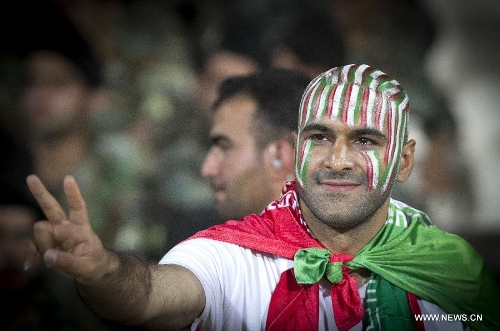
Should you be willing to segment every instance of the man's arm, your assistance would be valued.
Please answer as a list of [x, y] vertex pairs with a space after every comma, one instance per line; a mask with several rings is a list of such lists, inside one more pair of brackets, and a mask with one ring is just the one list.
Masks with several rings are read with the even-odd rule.
[[75, 279], [81, 296], [90, 308], [103, 317], [130, 325], [144, 325], [151, 328], [178, 329], [190, 324], [203, 310], [205, 302], [205, 295], [201, 284], [194, 274], [183, 267], [172, 265], [158, 265], [147, 263], [129, 254], [115, 253], [104, 248], [99, 238], [92, 229], [89, 222], [85, 203], [80, 194], [78, 186], [73, 177], [67, 177], [64, 181], [64, 188], [69, 207], [68, 216], [57, 201], [46, 189], [37, 176], [32, 175], [27, 178], [28, 186], [49, 220], [35, 223], [34, 230], [35, 237], [28, 250], [25, 267], [30, 267], [37, 253], [41, 253], [46, 264], [64, 271]]

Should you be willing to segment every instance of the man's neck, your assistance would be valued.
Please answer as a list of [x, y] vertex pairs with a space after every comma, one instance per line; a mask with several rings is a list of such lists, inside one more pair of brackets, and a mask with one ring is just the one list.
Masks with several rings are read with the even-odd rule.
[[338, 229], [334, 228], [313, 216], [312, 213], [303, 212], [305, 218], [307, 214], [311, 214], [305, 220], [311, 231], [320, 242], [329, 250], [333, 253], [342, 254], [354, 255], [366, 245], [378, 232], [382, 228], [386, 221], [390, 200], [389, 198], [377, 211], [371, 218], [360, 224], [355, 227], [346, 229], [344, 228]]

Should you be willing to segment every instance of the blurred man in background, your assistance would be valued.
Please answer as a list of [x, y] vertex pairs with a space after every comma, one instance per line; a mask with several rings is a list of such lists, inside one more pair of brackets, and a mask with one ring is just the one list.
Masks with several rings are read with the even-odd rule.
[[283, 183], [293, 179], [294, 159], [294, 152], [291, 132], [297, 128], [297, 119], [295, 114], [303, 92], [309, 82], [308, 76], [299, 71], [280, 69], [270, 69], [252, 75], [229, 78], [220, 85], [218, 98], [214, 105], [215, 115], [213, 124], [209, 135], [212, 145], [206, 157], [201, 170], [204, 177], [209, 180], [215, 196], [219, 216], [223, 219], [238, 219], [250, 213], [260, 213], [269, 202], [279, 198]]

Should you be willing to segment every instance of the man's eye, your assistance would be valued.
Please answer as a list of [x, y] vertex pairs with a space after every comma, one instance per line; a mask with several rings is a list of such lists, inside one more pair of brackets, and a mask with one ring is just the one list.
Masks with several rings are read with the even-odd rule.
[[310, 136], [310, 139], [316, 141], [326, 141], [328, 139], [326, 135], [322, 134], [315, 134]]
[[230, 145], [229, 143], [225, 142], [220, 142], [214, 145], [213, 146], [220, 150], [225, 152], [229, 150], [231, 146]]
[[228, 150], [231, 146], [231, 144], [229, 140], [218, 137], [215, 137], [211, 139], [211, 146], [212, 148], [216, 148], [220, 150], [224, 151]]
[[361, 137], [356, 140], [356, 143], [363, 145], [376, 145], [376, 142], [373, 140], [365, 137]]

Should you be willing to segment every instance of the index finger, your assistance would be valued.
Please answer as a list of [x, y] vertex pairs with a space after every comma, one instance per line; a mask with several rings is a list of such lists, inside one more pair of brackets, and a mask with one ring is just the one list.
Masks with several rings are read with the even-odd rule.
[[50, 194], [41, 181], [36, 175], [29, 175], [26, 180], [28, 186], [32, 194], [35, 198], [50, 222], [56, 224], [62, 223], [66, 219], [66, 215], [63, 209], [57, 200]]

